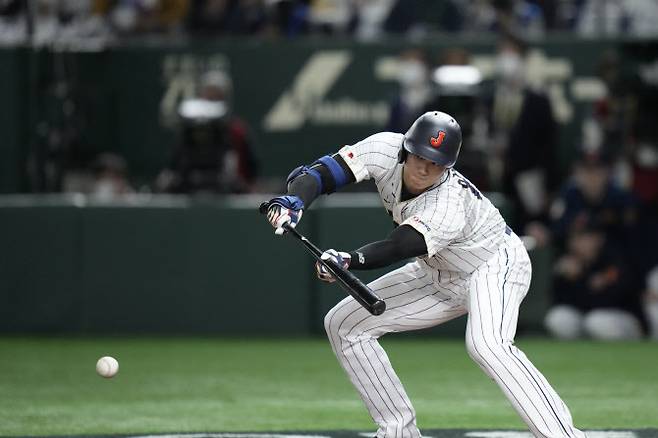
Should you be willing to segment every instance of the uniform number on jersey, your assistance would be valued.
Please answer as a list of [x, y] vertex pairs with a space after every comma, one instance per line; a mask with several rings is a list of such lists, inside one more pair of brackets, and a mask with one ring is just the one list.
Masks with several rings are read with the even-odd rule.
[[466, 189], [469, 189], [474, 196], [481, 200], [482, 196], [480, 192], [468, 181], [460, 178], [458, 181], [459, 185]]

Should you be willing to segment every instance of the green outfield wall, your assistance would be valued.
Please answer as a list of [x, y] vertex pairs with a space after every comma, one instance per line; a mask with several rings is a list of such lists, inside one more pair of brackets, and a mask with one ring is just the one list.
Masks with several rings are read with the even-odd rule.
[[[192, 199], [185, 197], [133, 197], [111, 204], [99, 203], [79, 195], [75, 196], [0, 196], [0, 332], [5, 333], [156, 334], [288, 335], [321, 333], [324, 313], [346, 295], [336, 286], [321, 284], [315, 277], [312, 260], [292, 238], [274, 236], [271, 227], [255, 210], [264, 197], [231, 197], [220, 199]], [[335, 195], [317, 203], [305, 215], [299, 229], [323, 248], [350, 249], [383, 237], [392, 229], [392, 223], [374, 194]], [[540, 330], [546, 299], [548, 257], [545, 253], [533, 252], [535, 282], [521, 313], [521, 331]], [[433, 332], [438, 334], [461, 335], [464, 323], [463, 319]], [[358, 273], [364, 280], [372, 280], [386, 270]]]
[[[493, 75], [496, 38], [491, 36], [473, 37], [437, 36], [413, 43], [398, 39], [366, 44], [331, 39], [275, 40], [256, 40], [178, 41], [174, 43], [155, 41], [129, 43], [95, 52], [44, 48], [35, 51], [25, 48], [0, 48], [0, 100], [3, 104], [0, 120], [0, 193], [25, 190], [30, 156], [48, 155], [40, 148], [46, 141], [44, 132], [59, 127], [72, 127], [78, 155], [89, 158], [102, 151], [114, 151], [127, 158], [133, 179], [139, 184], [150, 182], [167, 161], [176, 138], [175, 131], [176, 106], [182, 98], [193, 94], [196, 81], [201, 73], [210, 69], [222, 69], [229, 72], [234, 81], [233, 110], [250, 125], [263, 176], [285, 176], [293, 163], [306, 162], [382, 128], [388, 116], [388, 105], [397, 88], [394, 58], [405, 49], [418, 46], [426, 51], [430, 62], [436, 62], [449, 48], [464, 47], [470, 54], [470, 62], [481, 70], [486, 80]], [[599, 60], [606, 50], [619, 49], [626, 70], [654, 61], [657, 43], [649, 41], [582, 40], [571, 37], [551, 37], [533, 45], [528, 53], [528, 77], [532, 84], [545, 90], [551, 98], [556, 118], [560, 121], [560, 147], [563, 163], [567, 162], [580, 138], [580, 120], [589, 110], [589, 104], [606, 92], [598, 74]], [[61, 159], [55, 152], [53, 160]]]

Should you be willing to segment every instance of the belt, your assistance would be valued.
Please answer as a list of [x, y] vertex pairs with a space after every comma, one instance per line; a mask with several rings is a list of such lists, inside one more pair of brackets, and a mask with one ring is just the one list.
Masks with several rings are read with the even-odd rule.
[[510, 235], [511, 235], [512, 231], [512, 229], [507, 225], [506, 224], [505, 234]]

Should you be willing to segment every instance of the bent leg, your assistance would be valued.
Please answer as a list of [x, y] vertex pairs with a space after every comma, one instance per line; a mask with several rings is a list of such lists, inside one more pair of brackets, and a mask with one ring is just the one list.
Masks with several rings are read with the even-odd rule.
[[530, 262], [524, 247], [516, 245], [512, 247], [506, 245], [499, 254], [494, 256], [486, 265], [475, 271], [472, 277], [469, 299], [469, 315], [466, 334], [466, 343], [469, 354], [485, 373], [495, 381], [534, 435], [540, 437], [584, 437], [583, 433], [574, 427], [571, 415], [566, 405], [544, 377], [523, 353], [514, 344], [514, 340], [519, 306], [528, 289], [530, 278]]
[[387, 355], [376, 339], [386, 333], [413, 330], [433, 326], [462, 315], [466, 311], [462, 304], [455, 302], [445, 294], [446, 290], [439, 291], [429, 275], [416, 263], [410, 263], [376, 280], [369, 285], [387, 304], [387, 310], [380, 316], [372, 316], [351, 297], [346, 298], [328, 312], [325, 318], [325, 326], [333, 351], [364, 402], [371, 416], [379, 427], [377, 434], [379, 438], [417, 438], [421, 435], [416, 424], [415, 411]]

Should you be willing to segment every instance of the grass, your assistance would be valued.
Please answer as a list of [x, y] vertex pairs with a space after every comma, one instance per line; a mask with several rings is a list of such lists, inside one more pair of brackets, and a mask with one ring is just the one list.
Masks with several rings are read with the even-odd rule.
[[[0, 338], [0, 435], [109, 434], [158, 432], [316, 430], [347, 429], [374, 430], [370, 419], [324, 339], [266, 340], [163, 338]], [[582, 428], [658, 428], [658, 348], [652, 343], [599, 343], [585, 342], [559, 343], [546, 340], [523, 339], [517, 343], [543, 372], [569, 405], [577, 425]], [[415, 404], [420, 428], [525, 428], [498, 389], [468, 357], [460, 340], [390, 337], [382, 342]], [[96, 359], [104, 355], [114, 355], [120, 362], [120, 374], [112, 379], [103, 379], [94, 373]]]

